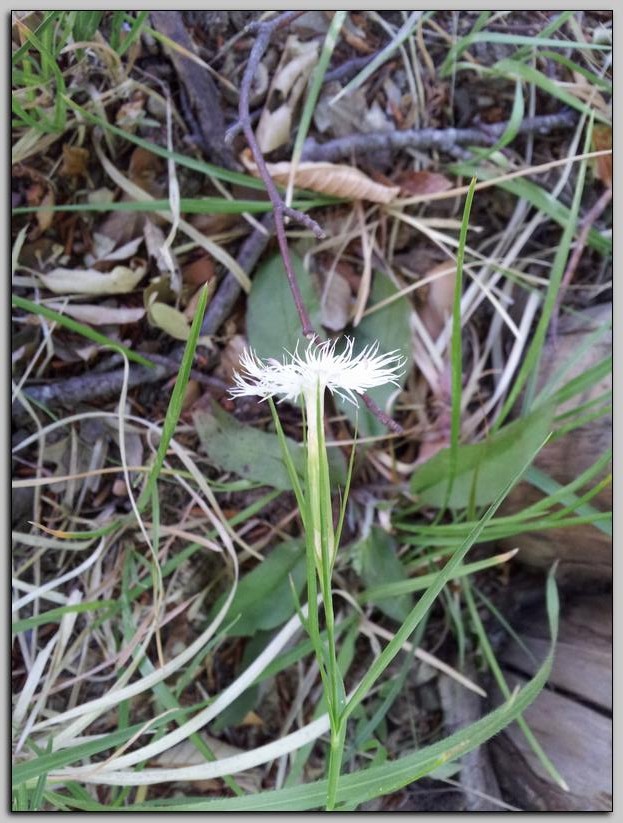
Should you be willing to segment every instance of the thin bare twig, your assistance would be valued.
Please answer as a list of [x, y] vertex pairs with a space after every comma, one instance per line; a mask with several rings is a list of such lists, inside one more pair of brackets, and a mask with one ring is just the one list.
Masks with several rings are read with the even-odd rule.
[[[256, 32], [257, 37], [250, 54], [241, 84], [239, 100], [239, 122], [228, 131], [228, 139], [242, 128], [273, 207], [274, 227], [293, 299], [301, 324], [303, 335], [312, 341], [320, 338], [312, 325], [301, 295], [290, 257], [285, 228], [285, 218], [289, 217], [311, 229], [320, 240], [326, 234], [314, 220], [305, 214], [286, 206], [275, 186], [268, 170], [251, 125], [249, 105], [251, 86], [260, 62], [274, 31], [286, 26], [304, 12], [286, 12], [268, 22], [251, 24], [249, 30]], [[362, 398], [370, 411], [387, 427], [395, 432], [403, 432], [402, 428], [385, 413], [371, 398], [364, 394]], [[231, 283], [227, 290], [227, 294], [234, 292], [234, 287]]]
[[560, 306], [566, 290], [570, 284], [580, 260], [585, 247], [590, 229], [611, 201], [612, 197], [612, 190], [609, 186], [585, 215], [574, 249], [563, 275], [550, 322], [550, 336], [555, 345], [557, 335]]
[[310, 216], [285, 205], [273, 182], [258, 144], [251, 124], [249, 107], [250, 89], [261, 59], [275, 30], [283, 27], [304, 12], [287, 12], [268, 22], [252, 24], [249, 28], [258, 34], [251, 50], [241, 85], [239, 101], [239, 121], [272, 204], [275, 222], [275, 231], [296, 309], [300, 319], [304, 336], [310, 339], [315, 339], [317, 335], [312, 325], [300, 292], [290, 257], [287, 241], [284, 220], [288, 217], [310, 229], [319, 238], [323, 238], [325, 234], [321, 227]]
[[[452, 154], [460, 145], [488, 146], [493, 145], [502, 135], [508, 126], [508, 122], [493, 124], [482, 124], [477, 127], [459, 129], [455, 128], [439, 129], [413, 129], [401, 131], [378, 132], [351, 135], [319, 144], [312, 137], [305, 141], [302, 157], [305, 161], [334, 162], [356, 154], [370, 154], [385, 150], [397, 150], [405, 148], [427, 149], [432, 148]], [[555, 129], [573, 125], [578, 117], [577, 113], [571, 110], [564, 110], [555, 114], [525, 118], [519, 126], [518, 134], [536, 133], [546, 134]]]

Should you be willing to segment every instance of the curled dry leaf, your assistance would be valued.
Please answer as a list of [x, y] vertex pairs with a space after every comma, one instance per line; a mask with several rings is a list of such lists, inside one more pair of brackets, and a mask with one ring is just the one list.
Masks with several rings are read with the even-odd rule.
[[288, 142], [291, 136], [293, 115], [304, 90], [311, 72], [318, 59], [319, 43], [311, 41], [302, 44], [296, 36], [290, 36], [286, 42], [283, 54], [269, 91], [268, 97], [257, 128], [256, 135], [259, 146], [263, 153], [268, 153]]
[[49, 302], [48, 307], [81, 322], [93, 325], [124, 325], [136, 323], [144, 317], [145, 309], [141, 307], [135, 308], [118, 307], [88, 304], [67, 305]]
[[[326, 194], [357, 200], [367, 200], [371, 202], [387, 204], [391, 202], [398, 196], [400, 189], [396, 186], [387, 186], [375, 182], [361, 171], [351, 166], [326, 162], [302, 162], [296, 168], [294, 178], [295, 186]], [[267, 163], [268, 171], [275, 182], [282, 185], [287, 185], [292, 164], [288, 162]], [[258, 177], [257, 167], [249, 158], [249, 154], [243, 153], [242, 160], [247, 169]]]
[[97, 232], [93, 232], [93, 253], [84, 255], [84, 261], [87, 266], [93, 267], [108, 263], [116, 262], [133, 258], [137, 253], [142, 241], [141, 237], [136, 238], [118, 247], [116, 238]]
[[105, 273], [92, 269], [71, 269], [59, 267], [46, 274], [38, 274], [39, 279], [47, 289], [56, 294], [86, 294], [95, 295], [128, 293], [136, 287], [145, 274], [146, 266], [142, 264], [132, 268], [123, 265], [115, 266], [111, 272]]

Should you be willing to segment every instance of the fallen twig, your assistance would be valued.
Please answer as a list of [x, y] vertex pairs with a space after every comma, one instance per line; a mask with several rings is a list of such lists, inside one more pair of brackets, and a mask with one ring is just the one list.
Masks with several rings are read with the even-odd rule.
[[555, 345], [557, 335], [560, 306], [566, 290], [570, 284], [580, 260], [585, 247], [590, 229], [605, 209], [612, 199], [612, 189], [608, 187], [587, 213], [584, 218], [574, 249], [563, 275], [550, 322], [550, 336]]
[[[74, 406], [82, 402], [100, 400], [119, 394], [124, 383], [125, 374], [123, 369], [115, 368], [103, 372], [70, 378], [39, 386], [29, 386], [23, 390], [28, 399], [50, 406]], [[228, 315], [241, 290], [238, 280], [229, 272], [223, 280], [219, 289], [209, 304], [202, 326], [201, 335], [208, 336], [215, 334]], [[130, 364], [128, 386], [132, 388], [166, 379], [177, 372], [184, 350], [183, 344], [172, 349], [168, 357], [149, 355], [157, 366], [151, 368]], [[247, 274], [252, 271], [270, 239], [271, 233], [272, 215], [267, 215], [263, 221], [267, 234], [256, 230], [245, 239], [236, 259]], [[25, 416], [25, 411], [17, 401], [13, 407], [13, 418], [18, 420]], [[202, 372], [192, 372], [191, 376], [203, 383], [207, 382]]]
[[[225, 120], [220, 107], [216, 85], [208, 73], [200, 70], [191, 59], [173, 48], [167, 50], [175, 68], [178, 78], [186, 92], [196, 115], [199, 127], [197, 136], [208, 158], [218, 164], [231, 169], [239, 168], [230, 149], [225, 140]], [[190, 53], [195, 51], [194, 45], [184, 25], [180, 11], [151, 11], [152, 24], [158, 31]]]
[[[213, 335], [227, 318], [242, 290], [239, 281], [230, 271], [222, 281], [217, 291], [210, 301], [204, 319], [201, 331], [202, 335]], [[275, 230], [273, 214], [269, 213], [260, 221], [267, 233], [263, 233], [256, 229], [244, 241], [236, 259], [243, 270], [248, 274], [252, 272]]]
[[239, 102], [239, 123], [228, 132], [229, 139], [241, 126], [272, 204], [275, 222], [275, 230], [293, 298], [301, 323], [304, 336], [313, 339], [317, 337], [302, 299], [290, 257], [285, 230], [285, 218], [288, 217], [310, 229], [319, 238], [325, 237], [324, 231], [310, 216], [285, 205], [274, 184], [268, 170], [251, 124], [249, 105], [251, 85], [258, 69], [259, 64], [274, 31], [286, 25], [304, 12], [286, 12], [268, 22], [251, 24], [248, 30], [256, 32], [257, 36], [251, 51], [241, 84]]
[[[319, 239], [325, 236], [324, 231], [311, 217], [287, 206], [280, 196], [271, 177], [251, 125], [249, 103], [251, 86], [261, 59], [275, 30], [282, 28], [304, 12], [286, 12], [268, 22], [251, 24], [248, 29], [256, 33], [257, 37], [250, 54], [241, 84], [239, 100], [239, 122], [228, 131], [227, 139], [231, 139], [242, 128], [255, 161], [260, 176], [264, 183], [273, 207], [274, 227], [292, 295], [301, 324], [303, 335], [311, 340], [318, 339], [318, 334], [312, 325], [301, 295], [290, 257], [285, 228], [285, 218], [291, 218], [312, 230]], [[372, 413], [386, 426], [396, 432], [403, 432], [402, 427], [382, 411], [370, 397], [363, 395], [363, 400]], [[233, 284], [228, 284], [227, 291], [224, 292], [223, 303], [227, 306], [230, 292], [235, 300]]]
[[[502, 135], [508, 126], [508, 122], [490, 124], [482, 124], [477, 127], [459, 129], [455, 128], [437, 129], [432, 128], [358, 134], [336, 139], [320, 144], [310, 137], [304, 144], [302, 159], [308, 161], [333, 162], [359, 154], [370, 154], [385, 150], [399, 150], [405, 148], [428, 149], [432, 148], [452, 154], [460, 145], [488, 146], [493, 145]], [[577, 118], [577, 113], [569, 109], [550, 115], [543, 115], [524, 119], [518, 130], [518, 134], [536, 133], [546, 134], [555, 129], [573, 125]]]

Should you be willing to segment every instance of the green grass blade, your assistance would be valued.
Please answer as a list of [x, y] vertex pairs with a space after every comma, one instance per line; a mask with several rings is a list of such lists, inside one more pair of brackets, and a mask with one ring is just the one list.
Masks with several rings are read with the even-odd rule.
[[460, 440], [461, 408], [463, 366], [462, 347], [461, 304], [463, 289], [463, 267], [469, 220], [477, 179], [473, 176], [466, 197], [460, 230], [456, 261], [457, 267], [453, 303], [451, 347], [451, 423], [448, 484], [444, 509], [447, 508], [457, 471]]
[[502, 76], [518, 80], [535, 85], [552, 98], [557, 99], [562, 103], [588, 116], [593, 116], [596, 120], [610, 125], [609, 118], [587, 104], [574, 95], [562, 88], [557, 81], [548, 77], [538, 70], [529, 65], [510, 59], [503, 59], [494, 65], [494, 72]]
[[347, 11], [336, 11], [333, 17], [325, 38], [319, 60], [312, 74], [307, 94], [301, 115], [292, 154], [292, 162], [295, 166], [299, 162], [317, 101], [320, 94], [326, 72], [332, 55], [336, 45], [338, 36], [347, 14]]
[[[581, 161], [569, 220], [563, 231], [552, 266], [548, 286], [539, 320], [520, 368], [502, 408], [493, 425], [493, 432], [499, 428], [517, 401], [529, 378], [537, 373], [547, 330], [557, 299], [566, 264], [569, 256], [571, 243], [575, 233], [581, 199], [583, 194], [586, 169], [586, 161]], [[592, 133], [592, 120], [586, 131], [584, 152], [588, 152]], [[529, 409], [532, 402], [532, 393], [528, 390], [524, 402], [524, 409]]]
[[445, 566], [437, 575], [435, 581], [424, 593], [403, 624], [364, 676], [347, 705], [345, 715], [350, 715], [354, 709], [366, 696], [374, 683], [398, 653], [406, 639], [410, 636], [447, 583], [455, 576], [465, 556], [481, 534], [507, 495], [537, 454], [537, 450], [492, 504], [481, 519]]
[[[532, 679], [509, 700], [477, 722], [439, 742], [393, 761], [340, 777], [337, 794], [338, 802], [359, 804], [373, 798], [393, 792], [433, 772], [440, 767], [465, 755], [501, 731], [530, 705], [547, 682], [553, 662], [553, 653], [558, 632], [558, 598], [554, 580], [550, 574], [546, 592], [551, 644], [547, 657]], [[128, 807], [128, 811], [146, 812], [159, 810], [168, 811], [240, 812], [261, 811], [267, 812], [290, 811], [303, 811], [322, 807], [326, 800], [327, 780], [280, 790], [264, 792], [242, 798], [226, 798], [214, 800], [188, 797], [182, 802], [177, 798], [166, 801], [153, 801]], [[59, 795], [59, 800], [77, 808], [104, 811], [106, 807], [91, 800], [87, 802], [73, 801]]]
[[[570, 210], [561, 202], [553, 199], [549, 193], [532, 181], [522, 178], [511, 179], [495, 184], [518, 198], [524, 198], [533, 206], [545, 214], [560, 225], [563, 229], [567, 226], [571, 218]], [[499, 177], [502, 172], [507, 170], [500, 169], [482, 168], [472, 163], [451, 164], [447, 170], [458, 176], [472, 176], [477, 173], [480, 180], [489, 180]], [[612, 239], [602, 236], [596, 229], [591, 228], [588, 235], [587, 244], [604, 255], [612, 255]]]
[[[244, 212], [253, 213], [264, 213], [270, 210], [272, 206], [269, 200], [247, 200], [212, 197], [204, 198], [180, 198], [180, 212], [188, 214], [240, 214]], [[118, 201], [110, 203], [85, 203], [57, 205], [46, 207], [46, 211], [55, 212], [145, 212], [166, 211], [170, 210], [170, 200], [155, 199], [150, 201]], [[302, 211], [338, 202], [333, 198], [319, 196], [315, 199], [295, 200], [292, 206]], [[40, 211], [40, 207], [19, 206], [11, 210], [13, 215], [32, 214]]]
[[[488, 666], [505, 700], [511, 699], [511, 691], [507, 684], [489, 641], [485, 628], [478, 613], [471, 590], [469, 580], [462, 580], [463, 591], [472, 623], [482, 651]], [[568, 786], [551, 761], [523, 717], [519, 715], [516, 720], [528, 743], [544, 769], [557, 784], [565, 791], [570, 791]]]
[[[413, 578], [384, 584], [367, 588], [356, 597], [359, 602], [366, 602], [402, 596], [406, 594], [425, 590], [434, 583], [437, 577], [437, 573], [430, 573]], [[509, 560], [508, 555], [503, 555], [482, 559], [469, 564], [461, 565], [456, 571], [452, 579], [457, 580], [498, 565]]]
[[152, 468], [137, 504], [139, 511], [143, 509], [149, 501], [156, 484], [172, 437], [181, 413], [186, 389], [190, 375], [194, 356], [208, 299], [207, 285], [202, 288], [175, 384], [162, 428], [162, 434]]

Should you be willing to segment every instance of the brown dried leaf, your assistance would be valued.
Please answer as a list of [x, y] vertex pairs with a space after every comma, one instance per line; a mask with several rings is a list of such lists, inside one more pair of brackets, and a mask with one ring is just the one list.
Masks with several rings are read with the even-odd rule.
[[87, 165], [89, 158], [89, 152], [87, 149], [67, 144], [63, 144], [62, 150], [63, 152], [63, 162], [60, 169], [61, 175], [72, 177], [85, 177], [87, 172]]
[[[596, 124], [593, 129], [592, 138], [593, 146], [595, 151], [612, 150], [612, 128], [604, 124]], [[613, 169], [612, 154], [595, 158], [595, 176], [608, 188], [612, 188], [612, 179]]]
[[[325, 162], [302, 162], [297, 166], [294, 178], [295, 186], [326, 194], [357, 200], [367, 200], [371, 202], [388, 204], [398, 196], [400, 189], [396, 186], [387, 186], [376, 183], [361, 171], [350, 166]], [[291, 162], [267, 163], [268, 171], [275, 182], [282, 185], [287, 185], [291, 168]], [[251, 173], [258, 177], [257, 167], [243, 152], [242, 161]]]
[[195, 260], [186, 264], [182, 268], [182, 279], [184, 283], [193, 286], [198, 287], [214, 279], [216, 275], [214, 259], [206, 254], [204, 254]]
[[456, 269], [448, 261], [435, 266], [426, 273], [426, 278], [434, 277], [428, 288], [427, 304], [420, 310], [420, 316], [427, 330], [433, 339], [439, 335], [443, 328], [447, 318], [452, 312], [456, 279]]
[[439, 173], [424, 171], [417, 171], [405, 170], [396, 176], [395, 183], [400, 186], [400, 191], [401, 195], [406, 196], [433, 194], [449, 190], [453, 187], [453, 183], [446, 177]]
[[319, 45], [317, 41], [300, 42], [296, 36], [290, 36], [286, 42], [282, 57], [269, 91], [266, 104], [263, 110], [256, 132], [257, 141], [263, 153], [268, 153], [288, 142], [291, 136], [293, 115], [307, 83], [310, 74], [318, 59]]
[[128, 171], [128, 176], [131, 182], [143, 189], [157, 199], [162, 198], [166, 188], [161, 179], [164, 169], [164, 165], [161, 158], [149, 151], [138, 146], [132, 153], [130, 160]]

